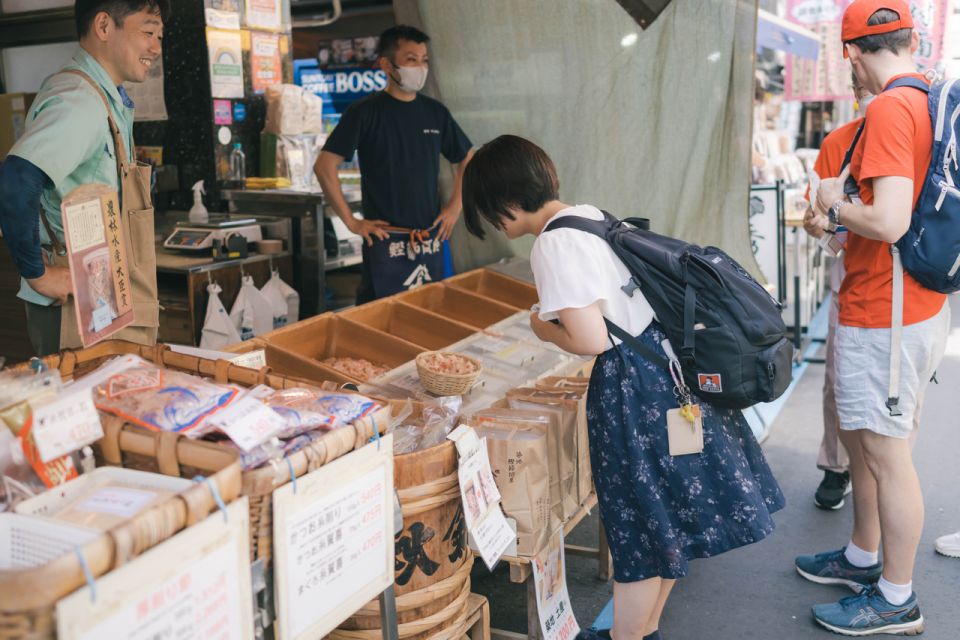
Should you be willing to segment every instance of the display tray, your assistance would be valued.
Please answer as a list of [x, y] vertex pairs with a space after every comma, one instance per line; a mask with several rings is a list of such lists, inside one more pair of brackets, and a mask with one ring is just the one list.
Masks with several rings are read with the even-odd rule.
[[308, 319], [261, 336], [261, 340], [286, 352], [292, 361], [299, 360], [306, 364], [300, 376], [309, 375], [313, 371], [325, 376], [323, 380], [340, 379], [346, 382], [358, 384], [366, 381], [340, 372], [320, 361], [329, 358], [359, 358], [393, 369], [412, 360], [425, 349], [382, 331], [347, 320], [331, 313]]
[[517, 308], [460, 288], [450, 287], [438, 283], [425, 286], [396, 295], [394, 299], [418, 308], [427, 310], [478, 329], [484, 329], [516, 313]]
[[335, 389], [346, 383], [353, 383], [352, 379], [313, 361], [307, 361], [289, 352], [259, 338], [254, 338], [228, 347], [223, 351], [239, 355], [248, 354], [260, 350], [264, 351], [267, 369], [272, 373], [309, 380], [312, 385], [324, 388]]
[[447, 318], [439, 314], [416, 307], [408, 304], [387, 299], [370, 303], [341, 312], [339, 316], [350, 321], [385, 332], [428, 350], [440, 350], [474, 334], [475, 329], [468, 325]]
[[539, 301], [536, 287], [530, 284], [485, 268], [481, 268], [446, 279], [442, 283], [448, 286], [469, 291], [523, 310], [529, 309]]

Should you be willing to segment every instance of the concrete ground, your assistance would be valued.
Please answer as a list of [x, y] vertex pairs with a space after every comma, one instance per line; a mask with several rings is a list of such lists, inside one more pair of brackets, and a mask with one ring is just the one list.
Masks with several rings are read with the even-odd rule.
[[[848, 541], [852, 524], [851, 501], [839, 511], [827, 512], [815, 508], [812, 496], [823, 474], [814, 466], [821, 435], [821, 396], [823, 364], [811, 364], [778, 417], [763, 448], [787, 498], [787, 507], [775, 516], [777, 530], [766, 541], [714, 558], [692, 562], [689, 576], [679, 581], [668, 603], [661, 627], [665, 640], [799, 640], [838, 637], [814, 625], [809, 606], [851, 595], [846, 588], [815, 585], [797, 576], [791, 561], [796, 554], [836, 549]], [[960, 560], [942, 557], [932, 551], [935, 537], [960, 529], [960, 299], [952, 297], [954, 331], [938, 374], [939, 384], [929, 386], [915, 457], [925, 495], [926, 518], [913, 581], [926, 622], [925, 640], [960, 640]], [[509, 583], [507, 568], [502, 566], [492, 575], [478, 562], [473, 574], [474, 591], [491, 598], [492, 627], [518, 632], [526, 632], [525, 587]], [[596, 579], [596, 562], [569, 556], [567, 580], [575, 613], [582, 628], [591, 625], [611, 599], [613, 586]], [[597, 537], [596, 513], [581, 524], [567, 542], [595, 545]]]

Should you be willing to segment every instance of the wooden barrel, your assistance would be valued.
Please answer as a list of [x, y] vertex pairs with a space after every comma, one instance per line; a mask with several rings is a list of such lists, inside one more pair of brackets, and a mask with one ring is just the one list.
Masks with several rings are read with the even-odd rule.
[[[396, 569], [395, 582], [398, 622], [407, 633], [400, 636], [410, 640], [427, 637], [445, 629], [455, 627], [466, 610], [466, 599], [470, 591], [470, 572], [472, 556], [468, 546], [466, 524], [462, 510], [457, 471], [457, 455], [453, 442], [447, 441], [428, 449], [395, 456], [394, 477], [403, 515], [403, 529], [395, 538]], [[372, 601], [342, 624], [336, 633], [345, 639], [366, 637], [365, 631], [379, 632], [380, 621], [378, 601]], [[350, 632], [361, 634], [341, 635]], [[424, 625], [431, 625], [425, 632]]]

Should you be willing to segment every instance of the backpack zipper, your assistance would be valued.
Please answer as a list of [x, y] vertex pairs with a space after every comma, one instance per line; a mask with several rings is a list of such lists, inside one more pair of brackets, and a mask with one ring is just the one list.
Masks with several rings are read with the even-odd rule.
[[944, 180], [940, 181], [941, 192], [935, 207], [938, 212], [941, 208], [948, 192], [953, 194], [960, 199], [960, 189], [950, 185]]

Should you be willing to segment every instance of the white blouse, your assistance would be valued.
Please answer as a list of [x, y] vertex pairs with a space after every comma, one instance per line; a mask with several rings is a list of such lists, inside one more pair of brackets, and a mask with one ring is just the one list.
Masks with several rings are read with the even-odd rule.
[[[549, 321], [558, 318], [560, 309], [587, 307], [598, 301], [602, 315], [634, 336], [640, 335], [655, 318], [654, 312], [640, 291], [636, 289], [631, 297], [620, 289], [629, 282], [631, 276], [627, 268], [603, 239], [575, 229], [562, 228], [539, 234], [535, 241], [531, 253], [530, 260], [540, 301], [540, 320]], [[603, 220], [603, 212], [590, 205], [579, 205], [559, 211], [548, 223], [563, 216], [574, 215], [596, 220]], [[614, 345], [619, 344], [619, 340], [613, 337]]]

